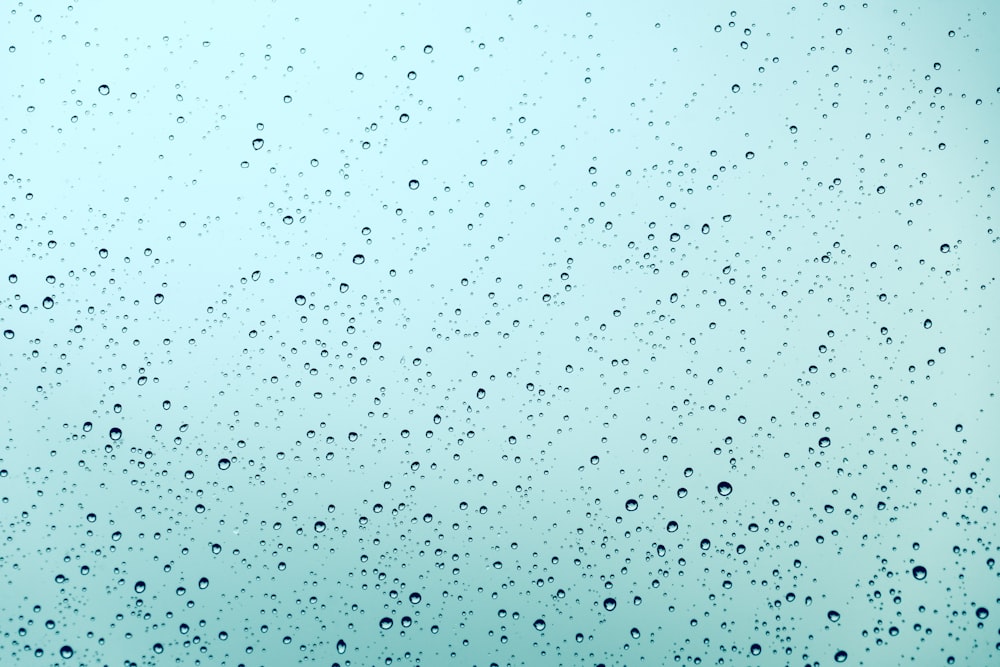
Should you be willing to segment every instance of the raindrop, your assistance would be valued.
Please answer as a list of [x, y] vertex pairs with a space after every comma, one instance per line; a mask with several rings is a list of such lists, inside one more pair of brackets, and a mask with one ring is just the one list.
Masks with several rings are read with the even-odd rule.
[[336, 649], [339, 654], [343, 654], [346, 652], [347, 646], [346, 642], [342, 639], [339, 639], [336, 645]]
[[387, 630], [391, 628], [393, 624], [393, 620], [388, 617], [383, 617], [379, 622], [379, 627], [384, 630]]
[[989, 615], [989, 611], [984, 607], [979, 607], [975, 613], [978, 619], [985, 620]]
[[544, 619], [536, 619], [533, 624], [533, 627], [538, 631], [543, 631], [546, 626]]
[[723, 481], [718, 483], [717, 488], [719, 495], [723, 496], [727, 496], [731, 494], [733, 489], [732, 485], [728, 481]]
[[636, 511], [638, 507], [638, 501], [634, 499], [628, 499], [625, 504], [625, 509], [628, 511]]
[[913, 577], [917, 580], [922, 580], [926, 579], [927, 575], [927, 571], [926, 567], [922, 566], [915, 566], [912, 571]]
[[846, 661], [847, 657], [847, 653], [843, 650], [840, 650], [835, 653], [834, 658], [835, 662], [842, 663]]
[[409, 601], [413, 604], [418, 604], [422, 598], [421, 594], [417, 592], [414, 592], [409, 595]]
[[305, 296], [300, 294], [300, 295], [295, 296], [294, 300], [295, 304], [300, 306], [305, 305], [306, 301], [306, 297]]
[[945, 243], [940, 246], [940, 252], [943, 253], [949, 253], [951, 248], [949, 244]]
[[220, 470], [226, 470], [230, 467], [231, 463], [230, 459], [226, 458], [220, 458], [217, 465]]
[[324, 521], [316, 521], [313, 528], [316, 533], [323, 533], [326, 529], [326, 525]]
[[486, 390], [483, 388], [479, 388], [476, 393], [477, 399], [484, 399], [486, 395]]
[[608, 611], [612, 611], [616, 608], [617, 604], [614, 598], [609, 597], [604, 600], [603, 603], [604, 608]]
[[932, 328], [933, 324], [931, 319], [925, 319], [923, 323], [923, 328], [928, 329]]
[[750, 160], [754, 158], [756, 154], [752, 151], [747, 151], [745, 155], [746, 159]]
[[67, 659], [71, 658], [74, 654], [73, 648], [67, 645], [63, 645], [60, 650], [60, 655], [63, 659]]
[[828, 619], [832, 622], [837, 622], [841, 619], [841, 614], [834, 610], [830, 610], [827, 614]]
[[418, 189], [420, 184], [419, 185], [419, 181], [415, 179], [411, 179], [408, 184], [409, 188], [409, 189], [414, 190]]
[[260, 150], [264, 144], [264, 140], [261, 138], [255, 138], [252, 142], [253, 150]]
[[203, 590], [207, 588], [209, 584], [209, 579], [205, 577], [201, 577], [198, 582], [198, 587]]
[[121, 439], [122, 435], [121, 429], [117, 427], [112, 427], [109, 432], [109, 436], [112, 440], [116, 441]]
[[43, 308], [47, 309], [51, 309], [54, 305], [54, 300], [50, 297], [45, 297], [42, 302]]
[[357, 265], [360, 265], [364, 263], [365, 259], [364, 255], [362, 254], [356, 254], [352, 259], [353, 263]]
[[755, 643], [751, 645], [750, 650], [751, 654], [755, 656], [761, 655], [762, 648], [760, 644]]
[[137, 581], [134, 585], [134, 590], [137, 594], [141, 594], [146, 590], [146, 585], [144, 581]]
[[110, 90], [109, 86], [106, 84], [102, 84], [98, 87], [98, 91], [100, 94], [105, 96], [109, 94]]

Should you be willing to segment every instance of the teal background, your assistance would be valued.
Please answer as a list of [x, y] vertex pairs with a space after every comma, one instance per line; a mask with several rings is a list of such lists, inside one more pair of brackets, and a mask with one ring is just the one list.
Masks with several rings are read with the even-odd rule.
[[3, 230], [0, 244], [0, 665], [833, 665], [922, 665], [988, 665], [998, 661], [997, 496], [997, 242], [998, 13], [991, 2], [747, 3], [100, 3], [86, 0], [65, 6], [10, 4], [0, 31]]

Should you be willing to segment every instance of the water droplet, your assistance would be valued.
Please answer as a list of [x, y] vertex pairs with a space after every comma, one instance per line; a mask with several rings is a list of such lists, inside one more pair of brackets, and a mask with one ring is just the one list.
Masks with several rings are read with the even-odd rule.
[[737, 94], [740, 90], [740, 86], [737, 84], [733, 84], [731, 88], [732, 92]]
[[762, 648], [760, 644], [755, 643], [751, 645], [750, 650], [751, 655], [757, 656], [761, 654]]
[[255, 138], [252, 142], [252, 146], [254, 150], [261, 150], [264, 145], [264, 140], [261, 138]]
[[108, 85], [106, 84], [101, 84], [98, 88], [98, 92], [102, 95], [106, 96], [110, 93], [110, 89]]
[[201, 577], [198, 582], [198, 588], [203, 590], [207, 588], [209, 585], [209, 579], [205, 577]]
[[484, 399], [486, 395], [486, 390], [483, 388], [479, 388], [476, 393], [477, 399]]
[[625, 509], [628, 511], [636, 511], [638, 507], [638, 501], [634, 499], [628, 499], [625, 504]]
[[793, 125], [789, 127], [789, 130], [791, 134], [796, 134], [798, 130], [797, 126]]
[[417, 592], [414, 592], [409, 595], [409, 601], [413, 604], [418, 604], [422, 598], [421, 594]]
[[364, 255], [362, 254], [356, 254], [352, 259], [353, 263], [357, 265], [360, 265], [364, 263], [365, 259]]
[[717, 492], [722, 496], [727, 496], [731, 494], [733, 489], [732, 485], [728, 481], [723, 481], [718, 483], [717, 488]]
[[342, 639], [337, 641], [336, 648], [338, 654], [343, 654], [346, 652], [347, 646], [346, 642]]
[[828, 619], [832, 622], [837, 622], [841, 619], [841, 614], [834, 610], [830, 610], [827, 614]]
[[545, 621], [542, 619], [536, 619], [533, 623], [533, 627], [538, 631], [542, 631], [545, 629], [546, 625]]
[[146, 585], [144, 581], [137, 581], [134, 585], [134, 590], [137, 594], [141, 594], [145, 591]]
[[433, 52], [433, 46], [428, 44], [424, 46], [423, 51], [425, 54], [429, 54]]
[[846, 661], [847, 657], [847, 652], [843, 650], [840, 650], [835, 653], [834, 658], [835, 662], [842, 663]]
[[616, 599], [609, 597], [604, 600], [603, 603], [604, 608], [608, 611], [612, 611], [616, 608], [617, 604]]
[[418, 189], [420, 184], [419, 185], [419, 181], [415, 179], [411, 179], [408, 184], [409, 188], [409, 189], [414, 190]]
[[51, 309], [54, 305], [54, 301], [52, 297], [45, 297], [42, 302], [43, 308], [47, 309]]
[[677, 521], [672, 520], [668, 522], [666, 528], [667, 532], [675, 532], [679, 529], [679, 525]]
[[119, 427], [114, 427], [110, 429], [109, 434], [110, 439], [116, 441], [121, 439], [122, 435], [122, 431]]
[[393, 624], [393, 620], [388, 617], [383, 617], [379, 622], [379, 627], [384, 630], [390, 629]]
[[73, 648], [68, 645], [65, 645], [60, 648], [60, 655], [63, 659], [67, 659], [71, 658], [74, 654]]
[[831, 441], [829, 437], [824, 436], [819, 439], [818, 443], [819, 447], [823, 448], [830, 447]]
[[324, 521], [316, 521], [314, 524], [314, 531], [317, 533], [323, 533], [326, 529], [326, 525]]
[[923, 328], [928, 329], [932, 328], [933, 324], [931, 319], [925, 319], [923, 323]]
[[359, 80], [363, 80], [364, 76], [364, 72], [358, 71], [355, 75], [355, 79], [361, 81]]
[[300, 294], [300, 295], [295, 296], [294, 300], [295, 304], [300, 306], [305, 305], [306, 301], [306, 297], [305, 296]]
[[220, 470], [226, 470], [230, 467], [231, 463], [230, 459], [226, 458], [220, 458], [217, 465]]
[[949, 253], [951, 248], [949, 244], [945, 243], [940, 246], [940, 252], [943, 253]]
[[753, 159], [755, 157], [755, 153], [752, 151], [747, 151], [745, 155], [745, 158], [749, 160]]
[[922, 580], [926, 579], [927, 575], [927, 571], [926, 567], [922, 566], [915, 566], [912, 571], [913, 577], [917, 580]]
[[987, 618], [989, 615], [989, 611], [984, 607], [979, 607], [975, 613], [977, 617], [982, 620]]

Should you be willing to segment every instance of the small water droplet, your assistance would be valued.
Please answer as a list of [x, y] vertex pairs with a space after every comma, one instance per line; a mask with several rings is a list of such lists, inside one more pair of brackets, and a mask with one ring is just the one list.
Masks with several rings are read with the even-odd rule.
[[102, 95], [106, 96], [110, 93], [110, 89], [108, 85], [106, 84], [101, 84], [98, 88], [98, 92]]

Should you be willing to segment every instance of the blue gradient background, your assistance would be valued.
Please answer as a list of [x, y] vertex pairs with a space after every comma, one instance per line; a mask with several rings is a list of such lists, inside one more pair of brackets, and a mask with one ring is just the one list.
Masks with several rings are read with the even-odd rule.
[[2, 24], [3, 233], [0, 237], [0, 587], [0, 665], [832, 665], [925, 665], [987, 665], [997, 662], [997, 325], [996, 143], [1000, 20], [992, 3], [545, 3], [99, 3], [87, 0], [63, 7], [12, 5]]

